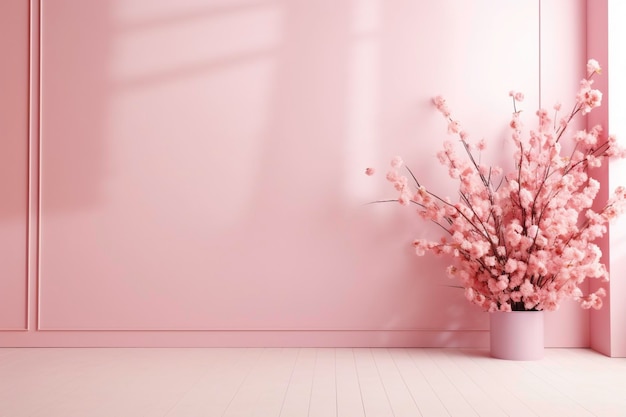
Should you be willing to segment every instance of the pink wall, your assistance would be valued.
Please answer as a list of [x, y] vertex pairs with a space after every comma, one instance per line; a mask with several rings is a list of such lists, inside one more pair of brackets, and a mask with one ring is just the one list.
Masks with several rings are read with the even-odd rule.
[[[415, 258], [409, 245], [413, 238], [432, 231], [399, 206], [363, 204], [394, 195], [382, 178], [365, 178], [363, 168], [374, 164], [384, 171], [388, 158], [400, 153], [425, 182], [453, 194], [454, 190], [434, 158], [445, 132], [444, 122], [429, 104], [433, 94], [444, 94], [474, 138], [487, 137], [496, 152], [504, 146], [502, 139], [511, 110], [507, 94], [511, 88], [525, 91], [529, 116], [539, 104], [539, 76], [543, 101], [570, 98], [579, 75], [571, 71], [585, 62], [581, 46], [584, 1], [542, 1], [541, 72], [539, 38], [539, 2], [367, 0], [248, 1], [168, 0], [48, 0], [32, 28], [34, 88], [40, 74], [41, 134], [31, 139], [31, 166], [26, 166], [26, 133], [17, 131], [10, 153], [25, 162], [1, 181], [26, 196], [28, 172], [33, 182], [31, 220], [31, 254], [26, 260], [25, 199], [0, 221], [14, 225], [19, 232], [1, 233], [1, 244], [13, 248], [18, 265], [32, 265], [29, 297], [30, 331], [3, 331], [0, 340], [4, 346], [216, 346], [220, 345], [435, 346], [487, 346], [487, 315], [470, 306], [445, 277], [443, 259]], [[569, 304], [546, 320], [548, 346], [589, 346], [588, 314]], [[14, 282], [16, 295], [6, 309], [6, 328], [24, 323], [26, 273], [13, 269], [2, 282]], [[1, 79], [26, 80], [26, 66]], [[26, 100], [27, 88], [2, 106]], [[27, 15], [14, 31], [24, 34], [28, 29]], [[573, 40], [565, 49], [559, 48], [561, 36]], [[26, 51], [16, 44], [9, 49], [18, 56]], [[36, 41], [41, 32], [41, 67]], [[38, 2], [33, 0], [32, 15], [38, 17]], [[27, 118], [24, 104], [15, 117]], [[33, 116], [32, 127], [37, 131], [39, 118]], [[23, 13], [14, 3], [11, 15]], [[37, 104], [30, 111], [38, 117]]]
[[27, 263], [28, 167], [28, 144], [29, 42], [29, 11], [27, 2], [15, 0], [0, 2], [0, 55], [2, 59], [0, 70], [0, 186], [1, 193], [0, 206], [0, 330], [23, 330], [27, 328]]
[[[602, 123], [609, 132], [616, 135], [622, 146], [626, 146], [626, 124], [622, 118], [626, 109], [626, 85], [623, 80], [623, 75], [626, 70], [626, 54], [623, 50], [623, 22], [626, 17], [626, 9], [623, 2], [610, 0], [595, 0], [588, 3], [588, 24], [587, 29], [588, 53], [599, 57], [606, 62], [600, 86], [606, 92], [603, 98], [604, 108], [590, 119], [590, 123]], [[611, 276], [605, 308], [592, 314], [591, 347], [609, 356], [626, 357], [626, 283], [623, 272], [626, 268], [626, 219], [620, 219], [610, 226], [608, 238], [604, 240], [603, 251], [607, 259]], [[613, 161], [598, 174], [607, 186], [605, 190], [606, 193], [618, 186], [626, 184], [624, 173], [626, 161]]]

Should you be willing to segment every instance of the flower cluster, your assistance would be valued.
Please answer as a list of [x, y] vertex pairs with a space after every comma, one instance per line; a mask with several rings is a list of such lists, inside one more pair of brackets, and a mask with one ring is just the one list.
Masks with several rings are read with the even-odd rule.
[[[523, 93], [510, 91], [514, 110], [510, 125], [514, 151], [515, 169], [505, 174], [501, 168], [482, 164], [478, 153], [486, 148], [485, 140], [471, 144], [461, 125], [452, 115], [444, 98], [435, 96], [433, 103], [448, 123], [448, 132], [459, 137], [465, 156], [459, 156], [452, 141], [446, 140], [437, 156], [452, 178], [459, 181], [459, 200], [455, 202], [437, 195], [420, 183], [408, 167], [408, 176], [400, 173], [399, 169], [403, 163], [399, 157], [395, 157], [387, 177], [399, 194], [397, 201], [404, 205], [416, 205], [420, 218], [436, 223], [446, 232], [440, 241], [418, 239], [413, 242], [417, 255], [428, 253], [451, 255], [457, 261], [446, 270], [450, 276], [458, 278], [464, 287], [466, 299], [489, 311], [534, 310], [556, 310], [563, 298], [574, 298], [584, 308], [600, 308], [605, 291], [601, 289], [585, 296], [579, 287], [588, 278], [608, 279], [608, 273], [601, 261], [601, 251], [593, 241], [606, 233], [606, 223], [626, 210], [626, 189], [620, 186], [601, 209], [593, 210], [592, 206], [600, 187], [599, 182], [588, 175], [588, 168], [599, 167], [607, 157], [626, 157], [626, 151], [618, 146], [613, 136], [605, 136], [600, 125], [573, 133], [571, 151], [562, 156], [561, 140], [574, 116], [586, 114], [601, 104], [602, 93], [592, 87], [592, 77], [601, 71], [597, 61], [591, 60], [587, 64], [588, 75], [581, 83], [572, 111], [566, 117], [558, 118], [561, 104], [554, 105], [554, 119], [544, 109], [537, 111], [538, 127], [529, 131], [527, 138], [522, 139], [522, 122], [516, 105], [524, 99]], [[373, 168], [365, 172], [372, 176]]]

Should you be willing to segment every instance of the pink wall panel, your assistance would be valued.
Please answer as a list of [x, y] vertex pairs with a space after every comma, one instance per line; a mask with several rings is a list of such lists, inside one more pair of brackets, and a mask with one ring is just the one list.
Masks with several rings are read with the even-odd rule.
[[[623, 47], [623, 41], [625, 33], [623, 23], [626, 18], [626, 3], [612, 0], [609, 3], [609, 48], [610, 64], [608, 76], [609, 80], [609, 123], [610, 131], [618, 137], [621, 145], [626, 147], [626, 122], [624, 118], [626, 111], [626, 83], [623, 78], [626, 71], [626, 54]], [[611, 356], [618, 357], [626, 357], [626, 218], [622, 217], [615, 222], [610, 229], [610, 270], [613, 278], [610, 285], [611, 319]], [[626, 186], [626, 161], [619, 160], [609, 164], [609, 176], [608, 187], [612, 190], [619, 186]]]
[[[458, 290], [447, 287], [440, 261], [414, 259], [409, 244], [423, 225], [398, 221], [399, 208], [362, 205], [391, 191], [363, 176], [363, 167], [402, 152], [420, 175], [435, 183], [441, 175], [432, 170], [439, 141], [423, 139], [443, 136], [444, 124], [429, 105], [430, 97], [441, 92], [449, 96], [476, 135], [497, 136], [503, 129], [510, 111], [507, 94], [512, 85], [527, 90], [530, 106], [537, 102], [538, 24], [536, 4], [505, 5], [487, 0], [460, 7], [458, 2], [309, 1], [297, 2], [101, 1], [96, 5], [74, 0], [60, 0], [44, 3], [42, 48], [41, 329], [453, 329], [486, 329], [486, 316], [469, 307]], [[497, 15], [476, 25], [486, 7]], [[502, 127], [492, 123], [494, 112], [502, 117]]]
[[[570, 108], [574, 103], [580, 80], [585, 76], [587, 56], [585, 47], [586, 41], [586, 8], [587, 0], [541, 0], [541, 107], [552, 110], [554, 103], [561, 102], [564, 108]], [[546, 314], [547, 339], [554, 345], [566, 344], [575, 340], [581, 346], [589, 346], [589, 311], [582, 310], [577, 302], [565, 302], [557, 312]], [[579, 118], [570, 126], [571, 132], [584, 127], [585, 121]], [[569, 139], [563, 142], [563, 147], [569, 146]]]
[[[603, 106], [596, 112], [590, 114], [589, 119], [590, 124], [600, 123], [607, 127], [609, 110], [607, 104], [607, 99], [610, 100], [609, 81], [606, 70], [610, 68], [608, 52], [608, 46], [609, 34], [607, 29], [609, 0], [596, 0], [588, 2], [587, 13], [587, 51], [601, 62], [607, 62], [603, 76], [597, 80], [596, 84], [604, 93]], [[611, 312], [612, 306], [611, 285], [609, 285], [608, 296], [605, 300], [605, 304], [602, 310], [592, 312], [590, 319], [591, 324], [590, 339], [590, 344], [592, 348], [607, 355], [611, 355]], [[604, 184], [608, 184], [609, 176], [609, 167], [605, 165], [596, 171], [596, 177], [601, 178]], [[610, 261], [610, 255], [609, 238], [605, 237], [602, 242], [601, 248], [606, 261]], [[603, 188], [601, 196], [608, 197], [608, 189]], [[609, 273], [615, 274], [609, 264]], [[595, 284], [591, 286], [595, 291]]]
[[[588, 51], [607, 63], [603, 69], [603, 78], [597, 83], [605, 93], [603, 100], [603, 109], [592, 117], [591, 123], [602, 123], [610, 133], [615, 134], [621, 146], [626, 146], [626, 124], [623, 116], [626, 109], [626, 84], [623, 80], [623, 75], [626, 70], [626, 55], [623, 50], [623, 40], [624, 36], [623, 21], [626, 16], [626, 8], [623, 2], [611, 0], [597, 0], [588, 2]], [[592, 327], [591, 344], [594, 349], [611, 356], [626, 357], [626, 281], [624, 277], [626, 269], [626, 219], [621, 218], [610, 225], [608, 237], [605, 241], [603, 250], [608, 263], [611, 276], [605, 308], [592, 314]], [[624, 173], [626, 162], [616, 159], [598, 173], [606, 185], [605, 194], [617, 187], [626, 185], [626, 177]]]
[[27, 227], [28, 205], [28, 137], [29, 17], [28, 2], [21, 0], [9, 0], [0, 2], [0, 26], [2, 33], [0, 37], [0, 56], [2, 60], [0, 67], [0, 264], [0, 330], [9, 329], [25, 329], [27, 325]]

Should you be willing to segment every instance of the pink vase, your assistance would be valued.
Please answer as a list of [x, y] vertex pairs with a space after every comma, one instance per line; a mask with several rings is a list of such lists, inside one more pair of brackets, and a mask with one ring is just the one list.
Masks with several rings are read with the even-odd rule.
[[525, 361], [526, 360], [537, 360], [543, 358], [544, 350], [544, 324], [543, 311], [514, 311], [512, 312], [496, 312], [490, 313], [490, 351], [492, 357], [501, 359]]

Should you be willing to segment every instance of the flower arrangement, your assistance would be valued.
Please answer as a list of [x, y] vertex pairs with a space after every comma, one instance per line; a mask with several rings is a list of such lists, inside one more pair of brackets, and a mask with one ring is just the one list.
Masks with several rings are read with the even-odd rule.
[[[602, 71], [596, 60], [588, 60], [587, 77], [582, 80], [572, 111], [557, 121], [561, 105], [554, 105], [554, 119], [543, 109], [537, 110], [538, 128], [529, 131], [527, 139], [522, 140], [522, 121], [516, 104], [524, 100], [523, 93], [510, 91], [514, 112], [509, 124], [512, 132], [514, 169], [506, 175], [501, 168], [482, 164], [479, 153], [488, 146], [484, 140], [473, 145], [459, 122], [453, 118], [444, 97], [433, 98], [434, 105], [447, 121], [449, 133], [458, 137], [466, 155], [462, 158], [456, 153], [452, 141], [446, 140], [437, 156], [452, 178], [459, 181], [459, 200], [453, 203], [450, 198], [438, 196], [419, 182], [407, 166], [408, 175], [400, 175], [399, 168], [404, 164], [400, 157], [393, 158], [387, 177], [399, 194], [396, 201], [403, 205], [414, 205], [422, 219], [434, 222], [446, 232], [438, 242], [419, 238], [413, 242], [417, 256], [428, 252], [453, 256], [455, 263], [447, 268], [449, 276], [459, 279], [463, 286], [466, 299], [488, 311], [557, 310], [563, 298], [574, 298], [584, 309], [601, 307], [605, 289], [584, 295], [579, 287], [588, 277], [608, 281], [608, 272], [601, 262], [601, 251], [593, 241], [607, 233], [606, 223], [626, 210], [626, 188], [619, 187], [600, 210], [591, 209], [601, 184], [588, 175], [588, 168], [599, 167], [607, 157], [626, 157], [626, 151], [618, 146], [613, 136], [604, 137], [601, 126], [572, 133], [572, 151], [562, 156], [561, 141], [575, 115], [585, 115], [601, 104], [602, 92], [592, 88], [592, 77]], [[374, 175], [374, 168], [367, 168], [366, 175]]]

